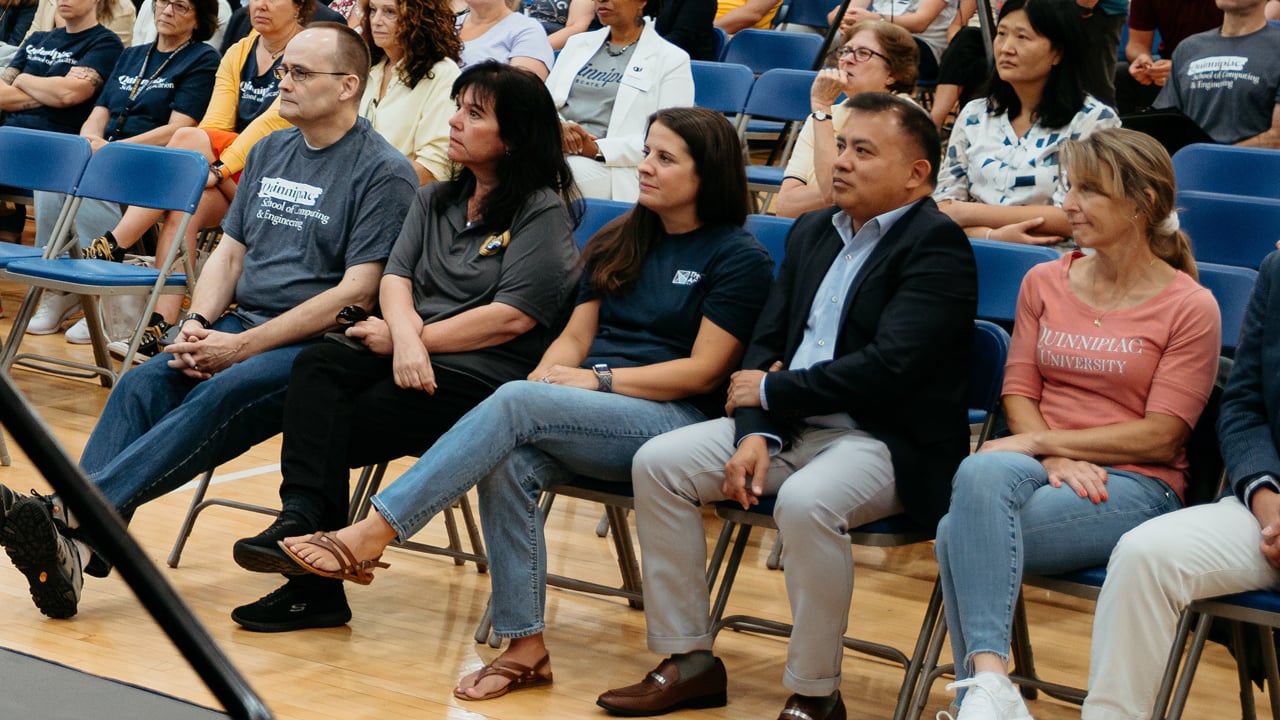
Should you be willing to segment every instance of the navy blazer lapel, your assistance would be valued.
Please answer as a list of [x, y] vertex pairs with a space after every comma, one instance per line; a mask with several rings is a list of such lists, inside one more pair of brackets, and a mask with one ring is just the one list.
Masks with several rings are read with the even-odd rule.
[[855, 300], [858, 291], [863, 280], [880, 265], [899, 244], [899, 238], [905, 234], [919, 212], [926, 203], [933, 203], [931, 198], [927, 197], [919, 201], [894, 223], [888, 234], [880, 238], [855, 277], [850, 289], [849, 300], [846, 304], [844, 315]]

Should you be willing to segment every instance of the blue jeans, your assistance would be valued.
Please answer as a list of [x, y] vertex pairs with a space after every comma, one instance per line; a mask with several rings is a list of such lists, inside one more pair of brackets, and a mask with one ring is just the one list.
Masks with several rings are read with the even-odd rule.
[[1178, 496], [1162, 481], [1135, 473], [1108, 468], [1107, 501], [1096, 504], [1066, 486], [1052, 488], [1043, 465], [1037, 459], [1011, 451], [975, 454], [963, 460], [954, 478], [950, 510], [939, 524], [935, 548], [944, 599], [944, 610], [953, 649], [957, 679], [971, 675], [971, 657], [988, 651], [1008, 660], [1012, 619], [1024, 572], [1048, 575], [1105, 564], [1120, 536], [1146, 520], [1181, 507]]
[[524, 637], [544, 630], [546, 556], [542, 519], [536, 503], [541, 490], [581, 474], [616, 483], [630, 483], [632, 455], [651, 437], [706, 419], [702, 413], [686, 402], [656, 402], [619, 395], [526, 381], [509, 382], [457, 422], [420, 460], [386, 490], [373, 498], [373, 504], [403, 542], [472, 487], [478, 485], [481, 521], [489, 555], [494, 630], [500, 637]]
[[[281, 432], [284, 401], [293, 360], [311, 341], [274, 349], [242, 361], [204, 381], [194, 380], [167, 366], [170, 355], [163, 353], [124, 374], [111, 394], [82, 454], [80, 466], [126, 520], [139, 505], [176, 489], [200, 473], [236, 457], [254, 445]], [[237, 333], [245, 330], [239, 318], [227, 315], [212, 326], [219, 331]]]

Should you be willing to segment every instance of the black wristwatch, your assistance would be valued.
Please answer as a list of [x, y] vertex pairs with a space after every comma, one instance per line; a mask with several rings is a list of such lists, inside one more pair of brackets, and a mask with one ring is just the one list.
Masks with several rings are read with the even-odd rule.
[[220, 160], [210, 163], [210, 172], [216, 176], [217, 180], [215, 186], [219, 185], [230, 177], [232, 173], [226, 168], [224, 163]]
[[592, 369], [596, 375], [598, 384], [597, 390], [601, 392], [612, 392], [613, 388], [613, 376], [611, 368], [606, 363], [595, 363]]
[[183, 320], [183, 324], [189, 321], [196, 321], [205, 329], [211, 329], [212, 324], [209, 320], [199, 313], [193, 312], [189, 312]]

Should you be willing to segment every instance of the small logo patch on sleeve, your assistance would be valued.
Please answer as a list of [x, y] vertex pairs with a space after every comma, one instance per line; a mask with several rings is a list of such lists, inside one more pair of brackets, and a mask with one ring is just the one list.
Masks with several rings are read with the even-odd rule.
[[701, 274], [695, 271], [689, 270], [677, 270], [671, 284], [689, 286], [696, 285], [701, 279]]

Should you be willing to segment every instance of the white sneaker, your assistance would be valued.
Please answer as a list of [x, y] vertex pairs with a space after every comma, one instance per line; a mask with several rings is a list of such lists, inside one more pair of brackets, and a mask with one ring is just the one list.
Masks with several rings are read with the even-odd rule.
[[65, 334], [65, 338], [68, 343], [80, 345], [91, 344], [91, 339], [87, 324], [87, 319], [83, 317], [69, 328]]
[[73, 294], [47, 291], [42, 295], [40, 303], [33, 316], [26, 330], [28, 334], [45, 335], [57, 332], [63, 322], [80, 309], [80, 296]]
[[[951, 683], [946, 686], [947, 691], [962, 688], [967, 690], [961, 702], [959, 713], [953, 720], [1033, 720], [1018, 690], [1007, 677], [988, 671], [978, 673], [973, 677]], [[952, 715], [944, 710], [936, 715], [937, 720], [952, 720]]]

